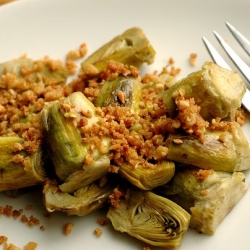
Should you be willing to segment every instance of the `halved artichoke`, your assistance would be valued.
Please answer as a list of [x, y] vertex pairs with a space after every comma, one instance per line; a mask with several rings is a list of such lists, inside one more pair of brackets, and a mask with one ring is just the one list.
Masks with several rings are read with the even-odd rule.
[[247, 191], [248, 187], [244, 182], [245, 180], [244, 172], [237, 172], [231, 173], [208, 170], [202, 170], [194, 167], [182, 166], [176, 173], [173, 179], [166, 185], [160, 188], [161, 194], [177, 203], [185, 209], [191, 214], [190, 227], [201, 233], [210, 234], [208, 235], [215, 233], [216, 229], [226, 216], [240, 200]]
[[[201, 142], [196, 138], [192, 136], [185, 136], [176, 134], [174, 135], [170, 135], [166, 142], [168, 146], [168, 153], [167, 158], [170, 160], [189, 165], [198, 166], [196, 167], [207, 169], [213, 169], [219, 171], [224, 171], [229, 172], [245, 170], [250, 168], [249, 162], [250, 160], [250, 151], [249, 144], [239, 124], [235, 122], [232, 131], [207, 131], [204, 136], [204, 142]], [[224, 140], [220, 140], [220, 136], [223, 132]], [[177, 139], [182, 143], [175, 143]]]
[[71, 195], [71, 194], [60, 191], [60, 190], [57, 184], [49, 180], [45, 185], [43, 190], [44, 196], [44, 202], [46, 209], [50, 212], [59, 211], [66, 212], [69, 216], [72, 215], [84, 216], [103, 207], [107, 202], [109, 197], [112, 193], [114, 187], [108, 183], [101, 188], [98, 183], [92, 183], [84, 187], [79, 189]]
[[59, 186], [61, 191], [71, 193], [77, 190], [82, 187], [86, 186], [94, 182], [104, 176], [108, 173], [108, 169], [110, 165], [110, 160], [108, 156], [104, 155], [103, 156], [99, 156], [101, 157], [95, 161], [94, 162], [87, 165], [85, 164], [81, 170], [77, 170], [68, 176], [68, 177], [65, 182], [60, 185]]
[[149, 64], [153, 63], [155, 54], [155, 51], [143, 32], [140, 28], [135, 27], [127, 30], [122, 34], [117, 36], [107, 43], [101, 47], [84, 61], [81, 63], [81, 68], [84, 73], [88, 65], [93, 65], [97, 69], [98, 73], [102, 71], [106, 68], [107, 64], [110, 60], [116, 61], [128, 65], [133, 65], [138, 67], [145, 62]]
[[200, 113], [203, 118], [208, 121], [214, 118], [219, 117], [223, 119], [226, 118], [233, 121], [235, 120], [235, 112], [241, 105], [241, 101], [246, 90], [246, 86], [238, 73], [223, 68], [211, 62], [205, 62], [203, 65], [201, 70], [190, 74], [185, 78], [181, 80], [165, 91], [163, 97], [164, 102], [170, 115], [174, 116], [176, 110], [176, 106], [173, 94], [182, 89], [185, 93], [185, 98], [194, 98], [196, 104], [201, 107]]
[[[0, 75], [8, 73], [16, 75], [17, 78], [24, 79], [29, 81], [29, 83], [34, 83], [42, 81], [46, 85], [52, 82], [52, 80], [54, 84], [65, 84], [67, 78], [69, 74], [68, 70], [62, 65], [48, 58], [46, 58], [39, 60], [33, 60], [29, 58], [19, 58], [14, 60], [5, 62], [0, 64]], [[1, 87], [1, 82], [0, 85]]]
[[181, 244], [183, 237], [188, 229], [189, 225], [190, 215], [183, 209], [175, 203], [150, 191], [142, 191], [138, 189], [129, 189], [124, 199], [120, 200], [120, 204], [117, 208], [111, 207], [108, 212], [107, 217], [110, 219], [115, 230], [128, 233], [130, 235], [150, 245], [167, 248], [178, 248]]
[[[45, 160], [42, 147], [42, 130], [39, 123], [40, 119], [40, 112], [43, 106], [44, 92], [46, 86], [62, 85], [62, 88], [66, 83], [68, 73], [67, 69], [60, 64], [47, 58], [35, 61], [31, 59], [22, 57], [14, 60], [5, 62], [0, 64], [0, 95], [6, 97], [0, 100], [1, 112], [1, 125], [5, 124], [1, 132], [0, 142], [1, 154], [1, 164], [0, 169], [1, 173], [0, 184], [0, 191], [5, 190], [12, 190], [35, 185], [43, 183], [45, 179], [45, 174], [44, 164]], [[13, 100], [7, 101], [12, 95], [16, 95]], [[56, 64], [55, 68], [51, 65]], [[38, 98], [38, 106], [36, 101]]]
[[[73, 186], [82, 187], [85, 185], [83, 181], [85, 179], [83, 175], [91, 176], [92, 181], [97, 180], [100, 176], [100, 168], [103, 175], [106, 174], [109, 164], [108, 164], [100, 158], [108, 153], [109, 142], [109, 138], [103, 137], [101, 143], [103, 148], [107, 148], [107, 152], [103, 152], [98, 148], [92, 149], [90, 142], [83, 142], [80, 130], [77, 124], [83, 116], [86, 121], [86, 127], [90, 126], [98, 121], [98, 116], [96, 113], [95, 107], [81, 92], [75, 92], [66, 98], [57, 102], [52, 103], [47, 109], [44, 109], [42, 117], [42, 122], [45, 132], [45, 139], [49, 148], [48, 153], [54, 165], [57, 177], [58, 176], [62, 182], [68, 182], [69, 179], [79, 182], [73, 184], [69, 188], [69, 182], [67, 188], [74, 189]], [[77, 171], [81, 171], [81, 178], [75, 178], [76, 174], [73, 174]], [[85, 162], [88, 156], [91, 156], [92, 161], [88, 163]], [[95, 175], [96, 170], [98, 174]]]
[[102, 87], [95, 101], [95, 105], [98, 107], [112, 106], [117, 105], [124, 107], [130, 107], [132, 113], [138, 113], [139, 111], [140, 102], [142, 97], [141, 91], [142, 87], [141, 81], [140, 77], [124, 76], [120, 75], [113, 80], [107, 80]]
[[43, 159], [42, 152], [41, 148], [34, 153], [29, 155], [23, 150], [17, 152], [15, 148], [15, 144], [23, 144], [24, 140], [18, 137], [0, 137], [1, 159], [0, 170], [1, 174], [0, 183], [0, 191], [16, 189], [27, 187], [43, 183], [45, 179], [45, 172], [43, 168], [43, 164], [42, 159]]
[[135, 168], [130, 165], [125, 163], [121, 166], [119, 170], [119, 174], [135, 186], [143, 190], [151, 190], [159, 186], [166, 184], [174, 176], [175, 170], [175, 166], [174, 162], [170, 161], [160, 161], [156, 164], [152, 165], [152, 167], [145, 167], [142, 165], [137, 165], [136, 168]]

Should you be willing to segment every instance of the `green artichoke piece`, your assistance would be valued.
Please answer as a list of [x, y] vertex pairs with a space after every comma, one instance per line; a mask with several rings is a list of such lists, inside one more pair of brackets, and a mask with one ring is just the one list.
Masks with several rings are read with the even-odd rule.
[[107, 217], [110, 219], [115, 230], [128, 233], [130, 235], [144, 242], [153, 246], [168, 248], [178, 248], [181, 244], [183, 237], [188, 229], [189, 225], [190, 217], [189, 213], [173, 202], [150, 191], [133, 190], [131, 189], [128, 194], [125, 195], [126, 199], [121, 200], [120, 205], [116, 208], [111, 207], [108, 212]]
[[146, 63], [150, 64], [154, 62], [155, 51], [141, 29], [135, 27], [125, 31], [125, 32], [112, 39], [112, 40], [101, 47], [84, 61], [83, 61], [80, 68], [84, 71], [88, 65], [92, 64], [96, 67], [99, 72], [103, 71], [106, 67], [108, 62], [112, 60], [128, 65], [133, 65], [139, 67], [142, 63]]
[[157, 92], [161, 95], [162, 95], [164, 91], [173, 85], [177, 83], [177, 81], [176, 77], [169, 75], [171, 74], [165, 73], [161, 73], [156, 79], [151, 82], [145, 83], [144, 83], [142, 88], [144, 89], [153, 88], [157, 88], [157, 84], [158, 86], [159, 84], [163, 86], [161, 91], [158, 90]]
[[244, 183], [245, 177], [243, 172], [237, 172], [231, 173], [208, 170], [203, 170], [186, 166], [182, 166], [172, 180], [168, 184], [161, 188], [161, 193], [181, 206], [191, 214], [190, 227], [198, 231], [198, 232], [211, 235], [215, 233], [216, 229], [226, 216], [240, 200], [246, 192], [249, 187]]
[[[27, 147], [27, 143], [22, 138], [23, 129], [21, 129], [15, 133], [17, 133], [16, 137], [11, 137], [3, 135], [0, 137], [1, 159], [1, 166], [0, 191], [5, 190], [12, 190], [35, 185], [43, 183], [45, 179], [45, 162], [41, 143], [42, 135], [38, 131], [31, 144], [38, 146], [37, 152], [31, 153]], [[7, 92], [11, 90], [19, 95], [19, 94], [37, 87], [34, 85], [42, 83], [43, 87], [47, 85], [65, 84], [69, 72], [63, 66], [56, 63], [56, 67], [52, 68], [53, 61], [48, 59], [44, 59], [36, 61], [26, 58], [20, 58], [0, 64], [0, 87], [3, 96], [8, 94]], [[34, 109], [35, 103], [31, 100], [27, 101], [27, 106], [21, 107], [25, 104], [18, 102], [21, 98], [17, 97], [15, 104], [13, 106], [15, 110], [19, 108], [24, 109], [28, 106], [29, 114], [23, 114], [17, 115], [18, 120], [8, 122], [8, 131], [11, 131], [12, 127], [18, 124], [22, 127], [22, 123], [32, 122], [36, 116], [36, 120], [40, 119], [40, 109], [38, 110]], [[9, 109], [12, 108], [12, 103], [1, 103]], [[41, 98], [43, 98], [43, 93], [39, 85], [36, 91], [41, 92]], [[18, 149], [20, 145], [24, 145], [26, 144], [26, 149]], [[7, 82], [6, 79], [12, 79]]]
[[246, 90], [246, 85], [240, 77], [238, 73], [223, 68], [211, 62], [205, 62], [200, 71], [192, 73], [185, 78], [179, 81], [164, 92], [163, 99], [170, 115], [174, 116], [176, 110], [176, 106], [173, 94], [182, 89], [185, 93], [185, 98], [194, 98], [197, 105], [201, 107], [200, 115], [206, 120], [210, 120], [217, 117], [224, 118], [234, 121], [235, 119], [235, 112], [241, 105], [241, 101]]
[[59, 211], [67, 213], [68, 216], [74, 215], [83, 216], [95, 211], [106, 205], [109, 197], [112, 193], [114, 187], [112, 185], [108, 184], [102, 187], [101, 187], [96, 183], [92, 183], [89, 185], [79, 189], [72, 195], [71, 194], [60, 191], [55, 183], [47, 182], [44, 188], [44, 202], [46, 209], [50, 212]]
[[140, 165], [136, 166], [136, 168], [135, 168], [128, 164], [124, 164], [120, 167], [119, 172], [120, 175], [127, 180], [132, 184], [139, 188], [143, 190], [151, 190], [159, 186], [166, 184], [174, 176], [175, 170], [175, 166], [174, 162], [168, 161], [161, 161], [156, 164], [150, 168], [145, 168], [144, 166]]
[[[83, 143], [81, 134], [79, 128], [77, 127], [77, 123], [80, 118], [82, 113], [88, 113], [87, 122], [86, 126], [90, 126], [98, 121], [99, 118], [95, 112], [95, 107], [81, 92], [75, 92], [66, 98], [57, 102], [52, 103], [47, 109], [44, 109], [42, 116], [42, 122], [45, 133], [45, 137], [46, 143], [49, 149], [48, 151], [49, 155], [54, 165], [57, 176], [63, 181], [66, 181], [69, 176], [76, 171], [85, 169], [84, 162], [86, 157], [90, 152], [90, 146], [88, 142]], [[97, 160], [105, 153], [100, 152], [97, 148], [91, 152], [91, 156], [95, 162]], [[104, 147], [109, 147], [109, 138], [102, 138], [102, 143]], [[65, 107], [73, 107], [68, 110], [63, 110], [64, 105]]]
[[[45, 60], [34, 61], [34, 60], [27, 58], [21, 58], [6, 62], [0, 64], [0, 75], [2, 75], [6, 72], [13, 74], [14, 74], [19, 78], [21, 78], [29, 80], [29, 82], [39, 82], [42, 80], [45, 84], [45, 85], [52, 81], [56, 84], [65, 84], [68, 76], [68, 71], [65, 67], [56, 65], [55, 69], [54, 69], [48, 65]], [[26, 68], [30, 70], [30, 73], [24, 74], [22, 72], [22, 68]], [[0, 88], [1, 86], [1, 81], [0, 83]]]
[[[217, 171], [224, 171], [229, 172], [240, 171], [245, 170], [250, 168], [249, 162], [250, 160], [250, 151], [249, 144], [239, 124], [235, 122], [232, 131], [224, 131], [225, 138], [222, 142], [220, 139], [221, 131], [207, 131], [204, 136], [204, 142], [201, 143], [197, 138], [190, 136], [184, 136], [176, 134], [170, 136], [167, 140], [168, 150], [169, 148], [167, 158], [170, 160], [178, 162], [183, 164], [190, 165], [205, 169], [213, 169]], [[175, 143], [176, 139], [180, 139], [182, 143]]]
[[[17, 189], [31, 186], [40, 184], [44, 182], [45, 178], [45, 172], [43, 168], [42, 155], [42, 150], [40, 149], [31, 155], [27, 155], [27, 153], [23, 151], [17, 152], [15, 148], [15, 144], [20, 143], [18, 144], [23, 144], [24, 140], [18, 137], [0, 137], [1, 159], [0, 169], [1, 173], [0, 184], [0, 191]], [[17, 163], [13, 160], [15, 156], [19, 156], [23, 158], [25, 164]]]
[[90, 164], [86, 165], [83, 166], [83, 169], [79, 170], [77, 170], [70, 175], [68, 177], [64, 183], [60, 185], [59, 186], [59, 187], [61, 191], [71, 193], [94, 182], [102, 177], [108, 173], [108, 169], [110, 165], [110, 160], [108, 156], [104, 155], [105, 156], [102, 156], [97, 160]]
[[[136, 78], [134, 77], [130, 77], [118, 76], [115, 80], [107, 81], [106, 80], [104, 84], [100, 90], [98, 97], [96, 99], [95, 103], [97, 107], [101, 107], [118, 105], [124, 107], [131, 107], [131, 112], [134, 113], [138, 113], [140, 107], [139, 107], [142, 96], [141, 91], [142, 86], [141, 85], [141, 81], [140, 77]], [[119, 92], [123, 96], [119, 97]]]

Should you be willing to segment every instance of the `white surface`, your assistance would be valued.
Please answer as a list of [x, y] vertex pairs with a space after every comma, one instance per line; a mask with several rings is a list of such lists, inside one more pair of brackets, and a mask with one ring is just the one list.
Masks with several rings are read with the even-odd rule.
[[[21, 0], [0, 7], [0, 62], [6, 61], [26, 53], [35, 60], [49, 54], [53, 58], [64, 59], [66, 52], [77, 47], [85, 41], [88, 45], [90, 53], [109, 40], [126, 29], [135, 26], [141, 27], [157, 51], [157, 55], [154, 65], [144, 69], [150, 72], [154, 69], [160, 70], [167, 62], [170, 56], [174, 58], [177, 66], [183, 69], [181, 77], [199, 68], [205, 60], [210, 60], [200, 37], [206, 36], [215, 46], [224, 55], [212, 33], [215, 28], [249, 63], [249, 59], [239, 47], [224, 24], [227, 20], [250, 38], [249, 17], [250, 4], [249, 0], [188, 0], [159, 0], [153, 1], [145, 0], [141, 1], [129, 0], [124, 1], [112, 0]], [[36, 241], [40, 250], [58, 249], [63, 250], [69, 249], [74, 250], [85, 249], [134, 250], [141, 249], [146, 245], [124, 234], [114, 232], [111, 226], [101, 227], [103, 235], [97, 239], [93, 234], [93, 230], [99, 226], [96, 221], [100, 216], [104, 217], [105, 213], [99, 212], [87, 217], [69, 217], [61, 213], [55, 213], [49, 218], [44, 218], [45, 210], [42, 204], [42, 196], [38, 191], [31, 195], [26, 195], [19, 199], [8, 199], [0, 195], [0, 205], [13, 204], [15, 209], [23, 208], [28, 204], [32, 204], [34, 208], [30, 211], [25, 211], [25, 214], [31, 213], [38, 217], [47, 230], [42, 233], [37, 226], [30, 228], [11, 218], [1, 217], [0, 224], [0, 235], [8, 236], [10, 242], [22, 247], [29, 241]], [[232, 211], [218, 228], [214, 236], [201, 235], [191, 230], [187, 233], [180, 250], [236, 250], [250, 250], [249, 228], [250, 224], [250, 189], [240, 202]], [[69, 221], [74, 223], [73, 232], [68, 236], [62, 235], [62, 226]], [[198, 54], [197, 67], [190, 67], [188, 62], [189, 54], [194, 52]], [[250, 119], [243, 128], [250, 142]], [[246, 183], [250, 185], [250, 175], [248, 171]]]

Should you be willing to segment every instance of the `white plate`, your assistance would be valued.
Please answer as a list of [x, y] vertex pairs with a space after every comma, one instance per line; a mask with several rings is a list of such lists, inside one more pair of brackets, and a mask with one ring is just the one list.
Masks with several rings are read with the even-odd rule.
[[[141, 1], [129, 0], [124, 1], [112, 0], [21, 0], [0, 7], [0, 62], [6, 61], [26, 53], [32, 58], [37, 59], [49, 54], [53, 58], [63, 59], [67, 51], [78, 47], [81, 43], [86, 42], [91, 52], [124, 30], [133, 26], [141, 27], [153, 45], [157, 52], [155, 64], [145, 69], [151, 72], [154, 69], [160, 70], [167, 62], [170, 57], [174, 58], [177, 66], [183, 69], [180, 77], [200, 68], [203, 62], [210, 59], [200, 38], [205, 35], [224, 55], [212, 33], [215, 28], [226, 40], [230, 42], [245, 59], [249, 60], [236, 43], [224, 24], [226, 20], [239, 28], [244, 34], [250, 38], [250, 31], [249, 27], [250, 19], [249, 14], [250, 4], [249, 0], [203, 0], [158, 0], [154, 1], [148, 0]], [[33, 206], [31, 211], [24, 210], [25, 215], [33, 214], [40, 219], [41, 224], [46, 227], [46, 231], [41, 231], [38, 226], [30, 228], [12, 218], [1, 217], [0, 226], [0, 235], [8, 236], [10, 242], [22, 247], [29, 241], [34, 241], [38, 243], [38, 249], [45, 250], [51, 249], [72, 250], [87, 249], [132, 250], [141, 249], [146, 245], [126, 235], [114, 231], [111, 226], [101, 227], [103, 235], [97, 239], [93, 234], [93, 230], [99, 226], [96, 221], [100, 216], [104, 218], [104, 213], [100, 212], [84, 217], [69, 217], [61, 213], [55, 213], [49, 218], [43, 217], [46, 212], [42, 204], [42, 195], [34, 191], [33, 195], [28, 194], [16, 199], [10, 199], [0, 195], [0, 205], [12, 204], [15, 209], [24, 208], [28, 203]], [[248, 229], [250, 225], [250, 190], [225, 219], [213, 236], [201, 235], [191, 230], [187, 233], [180, 248], [182, 250], [223, 250], [244, 250], [249, 249], [250, 241]], [[73, 232], [68, 236], [63, 236], [62, 231], [63, 224], [70, 221], [74, 223]], [[191, 67], [188, 62], [190, 53], [198, 53], [197, 67]], [[243, 128], [250, 142], [250, 119]], [[249, 186], [250, 176], [248, 171], [246, 182]]]

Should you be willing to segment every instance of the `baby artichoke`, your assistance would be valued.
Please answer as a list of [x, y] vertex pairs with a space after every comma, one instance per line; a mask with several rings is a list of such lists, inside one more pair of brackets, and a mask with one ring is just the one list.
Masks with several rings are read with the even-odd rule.
[[45, 172], [43, 168], [42, 153], [41, 149], [37, 150], [36, 152], [29, 156], [24, 150], [17, 152], [14, 146], [18, 144], [23, 144], [24, 140], [18, 137], [0, 137], [1, 159], [0, 169], [1, 173], [0, 186], [0, 191], [16, 189], [27, 187], [35, 185], [40, 184], [45, 180]]
[[[197, 167], [205, 169], [213, 169], [219, 171], [224, 171], [228, 172], [239, 171], [249, 169], [250, 151], [249, 144], [239, 124], [235, 122], [231, 131], [207, 131], [204, 136], [204, 142], [201, 142], [196, 138], [192, 136], [185, 136], [176, 134], [171, 136], [167, 139], [168, 149], [168, 153], [167, 158], [170, 160], [189, 165], [197, 166]], [[223, 132], [224, 139], [222, 141], [220, 137]], [[176, 143], [176, 140], [180, 141], [180, 143]]]
[[[45, 139], [49, 148], [48, 153], [54, 165], [56, 174], [62, 182], [68, 183], [62, 186], [63, 189], [72, 191], [76, 188], [82, 187], [98, 179], [103, 175], [105, 175], [109, 166], [109, 160], [103, 157], [108, 152], [109, 142], [109, 138], [103, 137], [99, 148], [97, 147], [93, 148], [90, 142], [83, 142], [79, 125], [78, 124], [84, 119], [86, 128], [90, 126], [98, 121], [98, 116], [96, 113], [95, 107], [81, 92], [75, 92], [66, 98], [53, 103], [46, 109], [44, 109], [42, 117], [42, 122], [45, 133]], [[107, 151], [103, 150], [107, 147]], [[83, 180], [87, 180], [87, 184]], [[92, 178], [88, 180], [89, 176]]]
[[0, 64], [0, 94], [2, 97], [0, 101], [1, 112], [0, 113], [0, 130], [1, 166], [0, 191], [5, 190], [12, 190], [35, 185], [43, 183], [45, 179], [44, 160], [44, 156], [42, 148], [42, 130], [40, 122], [40, 113], [45, 100], [46, 91], [52, 86], [59, 85], [61, 90], [66, 83], [68, 72], [61, 64], [48, 58], [35, 61], [31, 59], [22, 57], [14, 60], [5, 62]]
[[101, 88], [97, 98], [96, 99], [95, 104], [97, 107], [101, 107], [118, 105], [124, 107], [130, 107], [132, 113], [138, 113], [139, 111], [140, 102], [142, 97], [141, 91], [142, 87], [141, 81], [140, 77], [124, 76], [120, 75], [113, 80], [107, 80]]
[[165, 248], [178, 248], [181, 244], [183, 237], [188, 229], [190, 217], [189, 213], [173, 202], [150, 191], [142, 191], [138, 189], [129, 189], [124, 199], [121, 200], [119, 206], [115, 208], [111, 207], [108, 212], [107, 217], [110, 219], [115, 230], [128, 233], [130, 235], [150, 245]]
[[[54, 84], [65, 84], [68, 76], [68, 70], [62, 65], [55, 61], [48, 59], [50, 58], [45, 58], [41, 60], [36, 61], [29, 58], [19, 58], [14, 60], [5, 62], [0, 64], [0, 75], [4, 74], [7, 72], [14, 75], [18, 78], [27, 80], [30, 83], [34, 83], [42, 81], [46, 85], [52, 82], [52, 80]], [[0, 85], [1, 87], [1, 82]]]
[[135, 27], [127, 30], [123, 33], [112, 39], [112, 40], [101, 47], [84, 61], [82, 62], [81, 67], [83, 73], [89, 65], [93, 65], [97, 70], [99, 72], [103, 71], [106, 67], [108, 62], [111, 60], [115, 61], [120, 62], [127, 65], [133, 65], [137, 67], [141, 66], [142, 63], [146, 63], [150, 64], [154, 62], [155, 51], [143, 32], [140, 28]]
[[84, 187], [79, 189], [72, 194], [67, 193], [60, 191], [60, 190], [57, 184], [52, 182], [53, 181], [48, 181], [45, 185], [43, 190], [44, 194], [44, 202], [46, 209], [50, 212], [59, 211], [66, 212], [69, 216], [74, 215], [83, 216], [95, 211], [104, 206], [107, 202], [109, 197], [112, 193], [114, 187], [108, 183], [102, 187], [99, 186], [98, 183], [92, 183]]
[[160, 161], [156, 164], [155, 164], [151, 167], [145, 167], [142, 165], [137, 165], [136, 168], [135, 168], [130, 165], [125, 163], [120, 167], [119, 174], [129, 181], [130, 183], [143, 190], [150, 190], [156, 187], [166, 184], [174, 176], [175, 170], [175, 166], [174, 162], [168, 161]]
[[71, 193], [77, 190], [82, 187], [86, 186], [92, 183], [108, 173], [108, 169], [110, 165], [110, 159], [105, 155], [101, 156], [100, 157], [100, 158], [93, 162], [87, 165], [85, 164], [82, 169], [76, 171], [69, 175], [65, 182], [60, 185], [59, 186], [61, 191]]
[[219, 117], [223, 119], [226, 118], [233, 121], [235, 120], [235, 112], [241, 105], [241, 101], [246, 90], [246, 86], [238, 73], [223, 68], [211, 62], [205, 62], [200, 71], [192, 73], [172, 86], [164, 92], [163, 97], [164, 102], [170, 115], [174, 116], [176, 108], [175, 99], [174, 101], [173, 95], [180, 90], [184, 90], [185, 94], [185, 98], [194, 98], [196, 104], [201, 107], [200, 113], [203, 118], [208, 121], [214, 118]]
[[217, 228], [226, 216], [240, 200], [246, 192], [249, 187], [244, 183], [245, 177], [243, 172], [238, 172], [230, 173], [211, 170], [202, 170], [194, 167], [182, 166], [171, 181], [168, 184], [161, 188], [161, 193], [181, 206], [191, 214], [190, 227], [201, 233], [209, 234], [214, 234]]

